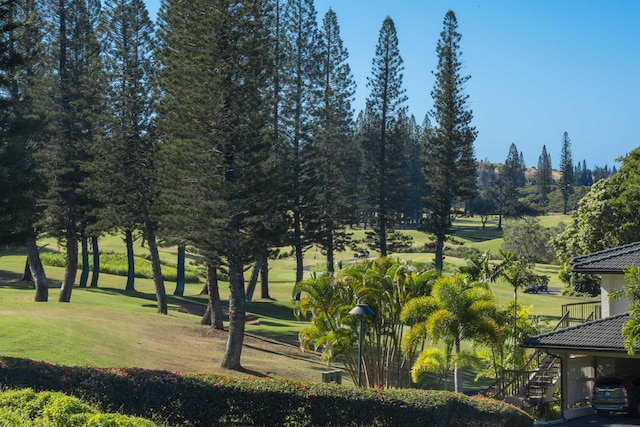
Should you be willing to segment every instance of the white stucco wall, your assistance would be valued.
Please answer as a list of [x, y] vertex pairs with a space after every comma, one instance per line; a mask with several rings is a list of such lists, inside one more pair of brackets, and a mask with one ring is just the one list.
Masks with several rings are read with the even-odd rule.
[[594, 362], [594, 357], [581, 355], [567, 355], [562, 356], [563, 362], [563, 373], [564, 379], [562, 383], [563, 402], [562, 415], [564, 419], [571, 419], [588, 415], [594, 412], [589, 403], [591, 398], [591, 392], [595, 375]]
[[627, 312], [629, 308], [629, 301], [624, 297], [614, 301], [609, 301], [609, 295], [614, 292], [623, 288], [626, 283], [622, 274], [602, 274], [601, 285], [601, 316], [604, 318]]

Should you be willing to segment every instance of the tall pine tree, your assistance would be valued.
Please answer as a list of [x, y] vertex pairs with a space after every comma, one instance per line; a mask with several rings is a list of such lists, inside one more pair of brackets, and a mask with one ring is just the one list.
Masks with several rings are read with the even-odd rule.
[[281, 105], [279, 116], [280, 124], [279, 136], [285, 141], [286, 151], [282, 154], [289, 173], [287, 178], [290, 210], [293, 217], [291, 240], [294, 248], [296, 263], [296, 282], [302, 281], [304, 272], [303, 257], [304, 251], [311, 243], [304, 233], [302, 211], [311, 201], [305, 199], [302, 182], [307, 171], [302, 153], [312, 142], [312, 131], [315, 108], [313, 104], [315, 91], [318, 90], [320, 75], [318, 49], [318, 32], [315, 9], [312, 0], [286, 0], [282, 13], [280, 52], [279, 86], [281, 91], [278, 95]]
[[538, 160], [538, 167], [536, 173], [536, 184], [540, 198], [540, 205], [544, 207], [548, 201], [548, 195], [551, 191], [552, 179], [552, 169], [551, 158], [546, 149], [546, 145], [543, 145], [542, 152]]
[[97, 0], [47, 0], [49, 22], [47, 62], [49, 69], [48, 80], [50, 117], [47, 130], [49, 137], [40, 153], [42, 169], [50, 186], [44, 201], [46, 208], [44, 220], [47, 232], [61, 240], [66, 247], [65, 270], [59, 298], [59, 302], [69, 302], [76, 277], [78, 265], [78, 239], [86, 227], [91, 203], [81, 186], [87, 176], [86, 166], [90, 160], [91, 147], [102, 134], [102, 119], [103, 99], [105, 91], [100, 43], [98, 36], [98, 23], [101, 3]]
[[37, 94], [42, 88], [42, 68], [39, 61], [42, 45], [41, 21], [37, 2], [33, 0], [2, 0], [0, 4], [0, 21], [2, 25], [0, 29], [0, 246], [11, 245], [24, 245], [27, 250], [27, 262], [36, 290], [35, 301], [43, 302], [48, 300], [48, 284], [36, 244], [36, 229], [32, 226], [38, 215], [37, 201], [43, 190], [42, 179], [36, 171], [35, 155], [41, 135], [44, 112], [40, 109], [42, 97]]
[[436, 235], [436, 241], [435, 268], [442, 271], [444, 242], [452, 224], [451, 211], [454, 203], [459, 200], [470, 200], [475, 192], [476, 163], [474, 156], [473, 143], [477, 134], [475, 128], [471, 126], [472, 112], [467, 106], [468, 96], [464, 94], [464, 87], [470, 76], [461, 76], [462, 66], [460, 47], [461, 34], [457, 32], [458, 23], [454, 12], [450, 10], [445, 15], [443, 27], [436, 49], [438, 56], [438, 63], [435, 75], [436, 81], [431, 94], [434, 101], [434, 108], [430, 113], [434, 123], [434, 132], [424, 143], [425, 176], [429, 195], [425, 200], [429, 215], [426, 230]]
[[571, 151], [571, 141], [567, 132], [564, 132], [562, 139], [561, 145], [560, 163], [559, 167], [560, 171], [560, 177], [559, 186], [563, 201], [563, 213], [568, 214], [568, 203], [570, 195], [573, 194], [574, 180], [574, 170]]
[[208, 268], [223, 259], [228, 272], [230, 289], [229, 304], [229, 334], [222, 366], [229, 369], [242, 369], [240, 359], [243, 345], [246, 298], [243, 277], [243, 265], [255, 259], [263, 244], [255, 239], [256, 233], [274, 212], [268, 187], [272, 178], [270, 156], [272, 147], [266, 131], [271, 113], [267, 96], [272, 62], [268, 2], [261, 0], [239, 2], [224, 0], [183, 2], [179, 0], [170, 0], [163, 4], [160, 19], [159, 79], [161, 95], [160, 104], [163, 165], [162, 188], [171, 194], [168, 206], [174, 213], [170, 218], [184, 220], [181, 230], [207, 257]]
[[352, 221], [353, 206], [348, 191], [349, 185], [347, 171], [357, 151], [352, 148], [355, 142], [353, 131], [353, 113], [351, 105], [355, 87], [347, 61], [348, 54], [342, 43], [336, 14], [330, 9], [323, 19], [319, 42], [319, 61], [321, 84], [314, 93], [313, 102], [315, 106], [312, 143], [305, 147], [303, 155], [305, 173], [301, 181], [306, 201], [302, 210], [302, 216], [305, 232], [309, 240], [317, 244], [327, 256], [327, 272], [334, 273], [334, 252], [343, 250], [350, 239], [345, 227]]
[[[155, 134], [152, 127], [154, 93], [152, 82], [154, 70], [153, 55], [154, 28], [144, 4], [141, 0], [107, 0], [105, 4], [103, 19], [105, 32], [103, 38], [106, 77], [108, 81], [105, 121], [106, 136], [96, 143], [93, 149], [94, 158], [87, 186], [90, 192], [104, 204], [104, 208], [98, 211], [101, 222], [100, 229], [108, 231], [117, 229], [125, 232], [129, 266], [126, 290], [134, 290], [133, 231], [141, 230], [151, 252], [152, 263], [159, 264], [156, 242], [157, 216], [153, 209], [155, 203], [154, 166]], [[162, 276], [154, 278], [158, 307], [158, 312], [167, 314], [167, 305]], [[159, 266], [153, 269], [154, 273], [160, 271]]]
[[403, 60], [399, 53], [397, 33], [393, 20], [389, 16], [384, 20], [380, 30], [375, 55], [372, 61], [372, 72], [367, 84], [369, 92], [366, 102], [362, 140], [364, 157], [362, 178], [367, 192], [369, 205], [376, 213], [375, 239], [371, 247], [378, 250], [381, 256], [388, 256], [388, 230], [398, 222], [398, 213], [406, 200], [407, 186], [405, 171], [407, 163], [403, 144], [401, 128], [401, 117], [405, 116], [405, 91], [402, 86], [403, 78]]

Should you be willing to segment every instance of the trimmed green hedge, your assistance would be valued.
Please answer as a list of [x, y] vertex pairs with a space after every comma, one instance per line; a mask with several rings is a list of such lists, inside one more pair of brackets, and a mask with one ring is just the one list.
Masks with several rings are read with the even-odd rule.
[[30, 389], [0, 391], [0, 425], [4, 427], [98, 427], [156, 427], [155, 423], [141, 418], [118, 414], [102, 414], [90, 406], [83, 403], [78, 399], [58, 392], [41, 392], [37, 393]]
[[[117, 253], [109, 252], [100, 254], [100, 271], [103, 273], [123, 276], [127, 276], [128, 272], [128, 262], [127, 255], [123, 253]], [[135, 277], [140, 278], [152, 278], [152, 269], [149, 255], [135, 255], [134, 262]], [[62, 253], [49, 250], [42, 250], [40, 253], [41, 260], [44, 265], [59, 267], [63, 268], [66, 264], [65, 255]], [[185, 268], [185, 281], [188, 283], [201, 283], [200, 278], [206, 275], [203, 267], [195, 267], [188, 264]], [[175, 281], [177, 277], [177, 268], [175, 264], [162, 263], [161, 267], [163, 278], [169, 281]], [[93, 255], [89, 255], [89, 267], [91, 271], [93, 267]], [[82, 260], [78, 259], [78, 267], [82, 269]]]
[[316, 384], [283, 379], [255, 378], [236, 379], [222, 376], [177, 374], [172, 372], [135, 369], [68, 367], [16, 358], [0, 358], [0, 385], [7, 387], [58, 391], [81, 398], [106, 412], [119, 412], [164, 422], [172, 426], [191, 426], [196, 427], [234, 425], [283, 426], [382, 426], [427, 425], [436, 427], [461, 426], [482, 426], [533, 427], [533, 419], [520, 409], [502, 402], [482, 397], [473, 397], [442, 391], [360, 389], [332, 384]]

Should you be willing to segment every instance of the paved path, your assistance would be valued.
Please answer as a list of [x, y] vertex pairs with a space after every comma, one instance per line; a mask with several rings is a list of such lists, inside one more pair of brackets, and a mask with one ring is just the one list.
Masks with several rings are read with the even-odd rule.
[[625, 414], [612, 414], [607, 417], [592, 416], [571, 420], [556, 426], [563, 427], [565, 426], [570, 427], [623, 427], [632, 426], [640, 426], [640, 418], [635, 417], [631, 417]]

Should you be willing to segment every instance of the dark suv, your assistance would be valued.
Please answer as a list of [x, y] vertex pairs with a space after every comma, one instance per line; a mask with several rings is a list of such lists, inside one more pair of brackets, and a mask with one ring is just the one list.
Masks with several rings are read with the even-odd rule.
[[602, 416], [606, 416], [611, 412], [623, 412], [638, 416], [640, 413], [640, 375], [635, 374], [623, 376], [610, 376], [598, 378], [595, 382], [593, 389], [592, 400], [592, 407]]

